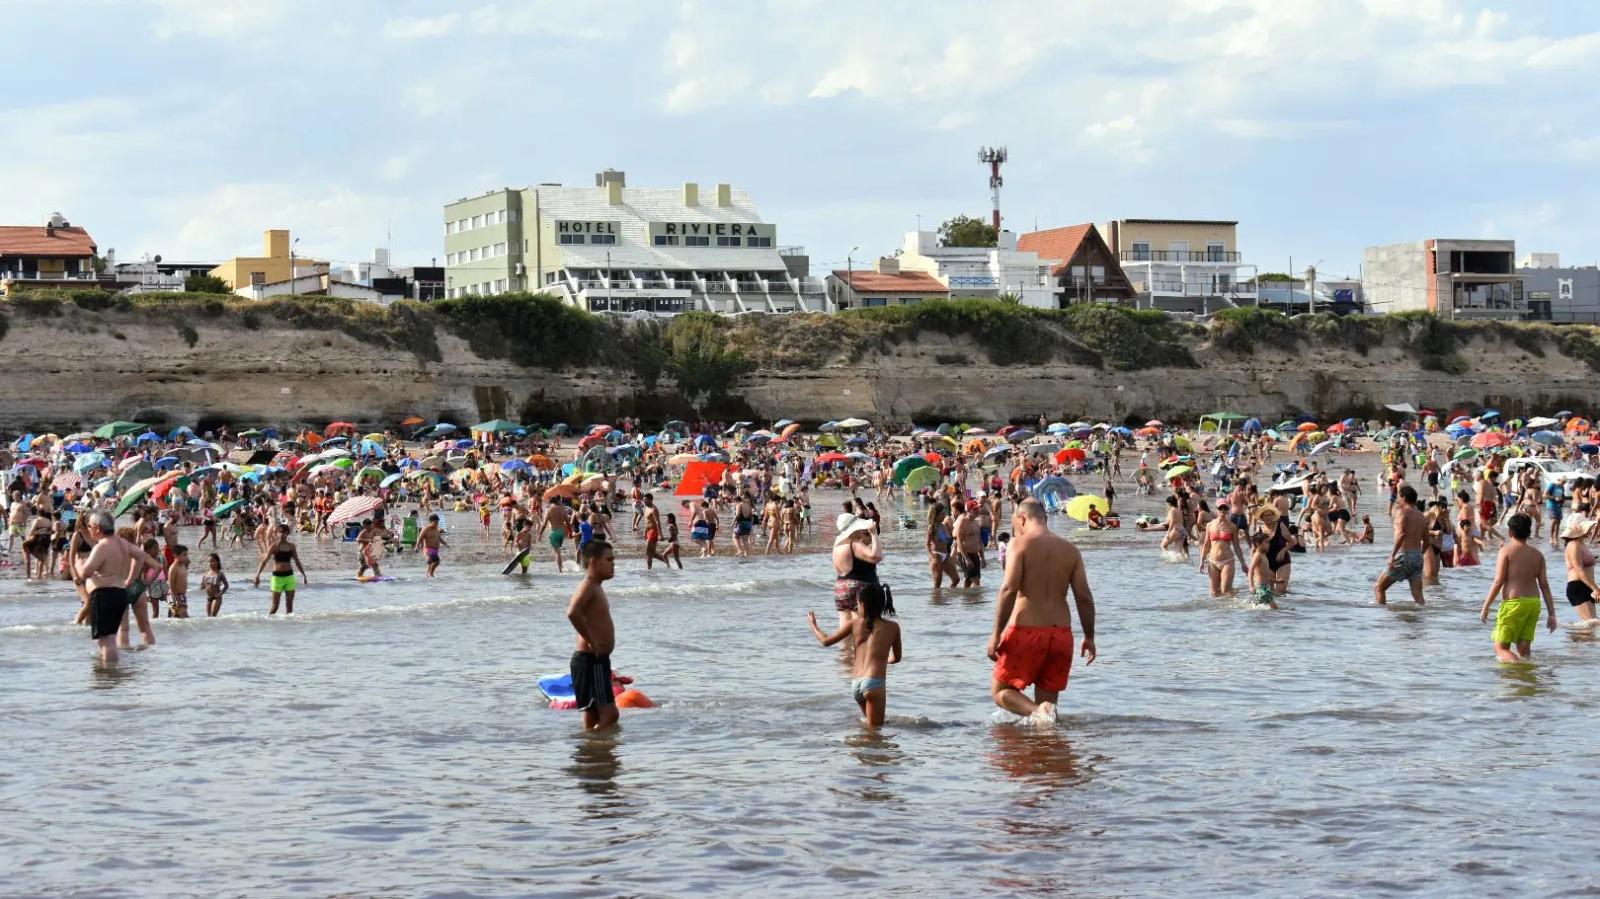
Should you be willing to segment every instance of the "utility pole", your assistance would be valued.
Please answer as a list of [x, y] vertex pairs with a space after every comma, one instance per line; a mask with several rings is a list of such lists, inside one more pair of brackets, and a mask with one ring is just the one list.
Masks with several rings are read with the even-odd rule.
[[294, 238], [291, 244], [289, 256], [291, 264], [289, 275], [290, 275], [291, 293], [292, 297], [297, 295], [297, 288], [295, 258], [295, 247], [297, 246], [299, 238]]

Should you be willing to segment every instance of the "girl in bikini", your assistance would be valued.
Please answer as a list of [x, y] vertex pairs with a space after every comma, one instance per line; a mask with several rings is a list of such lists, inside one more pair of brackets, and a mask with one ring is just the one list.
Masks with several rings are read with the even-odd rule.
[[1232, 593], [1236, 561], [1240, 566], [1245, 563], [1239, 531], [1227, 514], [1229, 507], [1225, 502], [1219, 504], [1217, 517], [1207, 524], [1203, 533], [1201, 570], [1208, 573], [1212, 597], [1220, 597]]

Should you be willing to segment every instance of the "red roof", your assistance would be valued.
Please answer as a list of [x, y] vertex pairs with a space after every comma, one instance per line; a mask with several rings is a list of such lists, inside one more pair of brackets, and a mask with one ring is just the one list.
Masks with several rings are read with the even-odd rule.
[[1057, 274], [1075, 255], [1082, 243], [1095, 228], [1092, 222], [1080, 225], [1064, 227], [1023, 234], [1018, 239], [1018, 250], [1023, 251], [1032, 251], [1038, 253], [1041, 258], [1057, 262], [1052, 273]]
[[0, 226], [0, 255], [18, 256], [22, 255], [56, 257], [89, 257], [96, 253], [96, 245], [88, 233], [81, 227], [56, 228], [49, 234], [45, 226]]
[[921, 272], [884, 273], [868, 270], [848, 272], [844, 270], [834, 270], [834, 276], [847, 283], [856, 293], [948, 293], [948, 287], [931, 275]]

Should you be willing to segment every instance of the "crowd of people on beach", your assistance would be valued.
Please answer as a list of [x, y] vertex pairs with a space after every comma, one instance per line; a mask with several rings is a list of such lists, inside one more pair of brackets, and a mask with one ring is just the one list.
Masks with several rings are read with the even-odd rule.
[[[990, 655], [996, 705], [1021, 715], [1052, 719], [1075, 653], [1068, 592], [1078, 606], [1082, 657], [1094, 660], [1094, 603], [1081, 553], [1049, 527], [1052, 514], [1078, 520], [1086, 533], [1120, 531], [1119, 482], [1143, 498], [1164, 493], [1166, 516], [1139, 515], [1130, 530], [1158, 535], [1162, 560], [1197, 562], [1214, 597], [1232, 597], [1243, 572], [1245, 602], [1273, 609], [1288, 591], [1296, 555], [1375, 542], [1376, 501], [1364, 512], [1361, 479], [1331, 461], [1344, 453], [1378, 450], [1384, 466], [1376, 490], [1395, 535], [1374, 599], [1404, 581], [1416, 603], [1445, 570], [1477, 566], [1485, 549], [1499, 543], [1495, 582], [1481, 614], [1500, 601], [1493, 641], [1499, 659], [1527, 659], [1541, 607], [1552, 630], [1557, 616], [1536, 540], [1543, 534], [1564, 553], [1569, 601], [1583, 625], [1595, 622], [1596, 455], [1588, 421], [1571, 415], [1504, 423], [1488, 410], [1443, 424], [1426, 414], [1392, 427], [1350, 419], [1329, 425], [1290, 420], [1272, 429], [1237, 415], [1186, 431], [1152, 420], [1139, 429], [1088, 422], [1011, 424], [993, 431], [957, 424], [893, 435], [857, 418], [803, 432], [799, 423], [668, 422], [657, 429], [632, 419], [575, 430], [492, 421], [466, 428], [412, 419], [364, 436], [349, 421], [293, 431], [177, 428], [162, 434], [134, 422], [113, 422], [92, 433], [25, 435], [12, 443], [2, 462], [7, 567], [19, 552], [23, 577], [71, 580], [81, 601], [75, 621], [88, 627], [107, 663], [131, 643], [130, 624], [153, 646], [153, 619], [188, 617], [191, 580], [214, 618], [231, 589], [219, 543], [255, 555], [254, 585], [269, 577], [269, 614], [293, 614], [296, 595], [310, 582], [295, 539], [354, 544], [357, 579], [379, 582], [400, 553], [415, 553], [429, 578], [440, 572], [451, 531], [476, 524], [488, 544], [497, 525], [506, 573], [527, 575], [544, 552], [557, 572], [566, 570], [568, 543], [583, 575], [568, 614], [579, 635], [571, 678], [589, 727], [614, 721], [609, 660], [615, 637], [602, 585], [614, 573], [617, 545], [637, 542], [646, 567], [683, 568], [683, 527], [702, 559], [799, 552], [814, 539], [813, 491], [841, 494], [844, 508], [833, 523], [835, 629], [808, 624], [824, 646], [850, 640], [857, 652], [852, 693], [867, 722], [883, 721], [887, 667], [903, 655], [891, 589], [876, 574], [885, 552], [883, 507], [900, 529], [921, 531], [933, 588], [978, 589], [992, 564], [1001, 570]], [[195, 555], [211, 545], [196, 578], [181, 529], [198, 530]]]

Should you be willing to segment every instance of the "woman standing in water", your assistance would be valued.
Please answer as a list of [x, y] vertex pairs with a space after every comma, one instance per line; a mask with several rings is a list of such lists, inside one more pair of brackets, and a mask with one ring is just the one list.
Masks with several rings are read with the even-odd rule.
[[1225, 502], [1219, 504], [1217, 517], [1207, 524], [1203, 534], [1201, 569], [1207, 572], [1213, 598], [1232, 594], [1236, 560], [1239, 565], [1244, 565], [1243, 549], [1239, 544], [1243, 538], [1228, 514], [1229, 505]]
[[294, 569], [299, 568], [301, 584], [309, 584], [308, 578], [294, 543], [289, 540], [289, 532], [286, 524], [280, 524], [274, 528], [269, 552], [262, 557], [254, 582], [255, 587], [259, 587], [261, 574], [270, 560], [273, 566], [270, 584], [271, 594], [271, 605], [269, 614], [277, 614], [280, 594], [285, 597], [285, 614], [292, 614], [296, 588]]
[[877, 568], [884, 556], [878, 526], [872, 520], [843, 511], [837, 519], [838, 531], [832, 551], [832, 560], [836, 578], [834, 590], [834, 601], [841, 629], [859, 613], [860, 594], [865, 587], [878, 584]]
[[1575, 516], [1568, 519], [1559, 536], [1565, 543], [1564, 552], [1567, 574], [1566, 595], [1582, 624], [1592, 627], [1597, 620], [1596, 611], [1596, 600], [1600, 595], [1600, 588], [1594, 578], [1595, 555], [1587, 544], [1596, 522], [1586, 518]]

